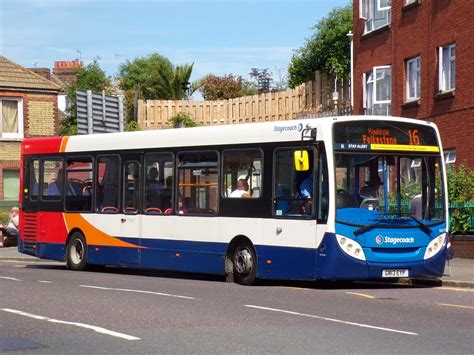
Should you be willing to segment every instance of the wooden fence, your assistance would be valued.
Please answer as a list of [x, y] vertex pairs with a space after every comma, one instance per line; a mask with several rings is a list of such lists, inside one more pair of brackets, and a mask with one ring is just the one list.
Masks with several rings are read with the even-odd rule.
[[[170, 128], [169, 120], [178, 113], [183, 112], [188, 114], [197, 123], [201, 125], [232, 124], [241, 123], [286, 120], [294, 119], [309, 114], [317, 114], [335, 109], [332, 99], [333, 86], [330, 78], [317, 72], [314, 80], [292, 89], [226, 100], [204, 101], [182, 100], [138, 100], [138, 124], [141, 129], [147, 129]], [[348, 100], [347, 91], [339, 88], [339, 96], [343, 102]]]

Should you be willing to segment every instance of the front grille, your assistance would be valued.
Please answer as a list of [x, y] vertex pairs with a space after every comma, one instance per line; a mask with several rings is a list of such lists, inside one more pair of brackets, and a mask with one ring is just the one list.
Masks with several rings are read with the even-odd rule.
[[35, 243], [37, 239], [36, 237], [37, 225], [37, 214], [35, 213], [24, 213], [23, 218], [24, 216], [24, 221], [23, 225], [24, 227], [23, 234], [23, 238], [24, 242]]

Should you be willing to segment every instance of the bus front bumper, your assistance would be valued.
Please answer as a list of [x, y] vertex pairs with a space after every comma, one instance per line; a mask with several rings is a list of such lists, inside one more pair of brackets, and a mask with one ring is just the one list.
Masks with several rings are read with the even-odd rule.
[[434, 256], [426, 260], [421, 260], [406, 262], [380, 262], [355, 259], [342, 251], [338, 244], [334, 234], [328, 233], [325, 236], [320, 246], [317, 250], [316, 265], [316, 278], [326, 280], [355, 280], [384, 279], [404, 277], [413, 278], [430, 278], [443, 276], [446, 258], [446, 247]]

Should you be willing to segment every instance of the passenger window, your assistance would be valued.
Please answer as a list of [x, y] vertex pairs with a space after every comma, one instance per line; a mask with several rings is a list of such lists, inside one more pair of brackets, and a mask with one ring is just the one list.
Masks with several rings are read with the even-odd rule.
[[29, 190], [30, 200], [34, 201], [38, 199], [39, 191], [39, 186], [40, 164], [39, 160], [35, 159], [30, 162], [29, 179]]
[[218, 156], [217, 152], [211, 151], [205, 151], [201, 152], [187, 152], [178, 154], [178, 193], [176, 205], [176, 209], [177, 213], [183, 215], [187, 214], [198, 215], [214, 215], [217, 213], [218, 199]]
[[329, 188], [327, 160], [325, 148], [323, 143], [320, 143], [318, 151], [319, 155], [318, 162], [318, 168], [319, 174], [316, 174], [317, 178], [318, 192], [318, 209], [317, 218], [322, 222], [326, 222], [329, 208]]
[[96, 208], [99, 212], [106, 213], [118, 213], [119, 203], [119, 175], [120, 177], [119, 168], [120, 161], [118, 156], [103, 156], [98, 158], [97, 166], [96, 197]]
[[314, 180], [316, 175], [314, 171], [314, 150], [308, 149], [310, 168], [308, 171], [296, 171], [294, 165], [294, 151], [301, 148], [284, 148], [275, 150], [274, 185], [274, 195], [273, 212], [275, 216], [307, 217], [313, 214]]
[[262, 169], [263, 151], [256, 149], [250, 149], [246, 150], [228, 150], [223, 153], [223, 169], [224, 173], [223, 186], [223, 191], [222, 193], [225, 198], [259, 198], [262, 193]]
[[58, 158], [59, 159], [43, 160], [43, 176], [42, 199], [45, 200], [60, 200], [63, 193], [64, 179], [63, 160]]
[[85, 157], [81, 158], [73, 158], [67, 159], [66, 178], [66, 189], [65, 208], [69, 211], [91, 211], [92, 205], [93, 183], [93, 165], [91, 157]]
[[138, 213], [139, 204], [140, 198], [140, 166], [139, 162], [135, 161], [128, 161], [124, 163], [124, 206], [124, 213], [133, 214]]
[[146, 156], [145, 161], [145, 174], [146, 172], [145, 185], [144, 210], [146, 214], [173, 214], [172, 205], [173, 179], [173, 155], [170, 153], [161, 153], [159, 154], [150, 154]]

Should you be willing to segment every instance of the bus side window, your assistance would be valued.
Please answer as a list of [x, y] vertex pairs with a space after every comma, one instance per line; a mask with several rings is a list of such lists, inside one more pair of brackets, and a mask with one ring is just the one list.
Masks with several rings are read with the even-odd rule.
[[214, 151], [202, 151], [198, 152], [184, 152], [178, 154], [178, 195], [175, 202], [177, 213], [183, 215], [187, 214], [192, 215], [216, 215], [218, 204], [218, 184], [219, 180], [218, 157], [218, 153]]
[[42, 174], [43, 179], [42, 200], [55, 200], [59, 201], [62, 197], [64, 184], [64, 178], [63, 163], [62, 159], [57, 159], [45, 160], [42, 162], [43, 166]]
[[123, 180], [124, 184], [124, 195], [123, 212], [131, 214], [138, 212], [140, 197], [140, 163], [137, 161], [125, 161], [124, 164], [124, 176]]
[[318, 168], [319, 174], [317, 174], [318, 178], [318, 208], [317, 219], [326, 222], [329, 208], [329, 187], [328, 174], [327, 159], [326, 152], [324, 147], [324, 143], [320, 142], [318, 152]]
[[92, 205], [92, 188], [93, 168], [92, 157], [84, 157], [80, 158], [67, 158], [66, 181], [65, 210], [69, 211], [91, 211]]
[[241, 150], [227, 150], [223, 152], [223, 168], [224, 174], [222, 190], [222, 196], [225, 198], [259, 198], [262, 193], [262, 170], [263, 152], [258, 149], [243, 149]]
[[174, 172], [173, 155], [170, 153], [154, 153], [145, 155], [145, 185], [144, 210], [146, 214], [173, 214], [172, 203]]
[[107, 213], [118, 213], [120, 192], [119, 185], [119, 180], [120, 174], [119, 172], [120, 160], [118, 156], [100, 156], [97, 161], [96, 186], [97, 186], [96, 193], [96, 208], [98, 212]]
[[295, 148], [277, 148], [274, 154], [274, 179], [273, 194], [274, 198], [273, 209], [273, 214], [278, 217], [310, 217], [313, 213], [314, 192], [315, 168], [314, 160], [315, 154], [315, 149], [307, 149], [310, 165], [308, 171], [296, 171], [294, 163], [294, 154]]
[[29, 174], [29, 191], [30, 200], [34, 201], [38, 199], [39, 191], [39, 181], [40, 167], [40, 163], [38, 159], [37, 159], [30, 161]]

